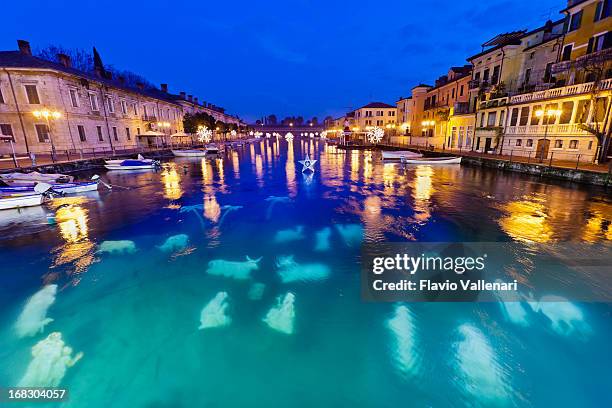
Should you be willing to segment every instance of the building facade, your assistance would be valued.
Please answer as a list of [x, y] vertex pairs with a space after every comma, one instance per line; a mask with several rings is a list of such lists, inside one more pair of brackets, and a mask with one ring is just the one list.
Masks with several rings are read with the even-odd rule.
[[[184, 93], [173, 95], [169, 93], [167, 85], [162, 84], [160, 89], [151, 89], [139, 84], [134, 88], [127, 86], [122, 78], [113, 79], [100, 73], [87, 73], [74, 69], [68, 56], [58, 55], [59, 63], [47, 61], [33, 56], [28, 41], [18, 41], [19, 51], [0, 51], [0, 133], [5, 141], [13, 140], [16, 154], [35, 154], [66, 151], [89, 152], [96, 150], [118, 150], [143, 146], [151, 147], [172, 144], [172, 134], [180, 134], [183, 130], [183, 115], [204, 110], [224, 122], [240, 124], [240, 120], [225, 113], [215, 106], [199, 104], [196, 99], [186, 97]], [[0, 155], [12, 153], [9, 143], [0, 143]]]

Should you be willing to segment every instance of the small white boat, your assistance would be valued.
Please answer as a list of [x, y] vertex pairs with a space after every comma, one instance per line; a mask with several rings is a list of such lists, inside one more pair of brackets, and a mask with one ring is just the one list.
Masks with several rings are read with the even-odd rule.
[[33, 186], [38, 183], [42, 182], [51, 184], [55, 183], [72, 182], [74, 177], [62, 174], [45, 174], [34, 171], [29, 173], [21, 173], [17, 172], [0, 174], [0, 181], [9, 186]]
[[19, 208], [29, 207], [41, 205], [43, 200], [43, 195], [34, 193], [29, 195], [20, 195], [0, 196], [0, 210], [3, 210]]
[[105, 164], [105, 168], [109, 170], [137, 170], [154, 169], [160, 166], [159, 162], [155, 161], [126, 160], [124, 160], [119, 163], [115, 163]]
[[400, 160], [403, 158], [418, 158], [422, 157], [422, 154], [410, 151], [383, 151], [382, 154], [383, 160]]
[[207, 146], [206, 147], [206, 154], [219, 154], [220, 150], [218, 146], [214, 145], [209, 145]]
[[461, 157], [422, 157], [420, 158], [402, 158], [402, 163], [411, 164], [426, 164], [430, 165], [451, 164], [461, 164]]
[[[57, 183], [51, 185], [51, 190], [58, 193], [65, 194], [72, 194], [92, 191], [96, 191], [98, 188], [98, 180], [94, 181], [65, 183]], [[34, 194], [34, 186], [10, 186], [8, 187], [0, 187], [0, 194], [10, 195], [17, 194]]]
[[204, 156], [208, 153], [207, 150], [193, 149], [184, 149], [182, 150], [172, 150], [173, 155], [177, 157], [200, 157]]

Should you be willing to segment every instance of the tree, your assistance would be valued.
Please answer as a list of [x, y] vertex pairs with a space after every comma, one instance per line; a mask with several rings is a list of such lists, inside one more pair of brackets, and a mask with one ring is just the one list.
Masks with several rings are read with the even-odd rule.
[[313, 126], [317, 126], [318, 124], [318, 119], [316, 116], [311, 119], [311, 124], [312, 122]]
[[262, 121], [258, 119], [259, 120], [256, 120], [255, 124], [258, 126], [262, 125]]
[[196, 133], [199, 126], [205, 126], [210, 129], [215, 129], [216, 123], [215, 118], [205, 112], [199, 112], [194, 114], [186, 114], [183, 119], [183, 125], [185, 133]]
[[277, 119], [276, 115], [272, 114], [267, 117], [267, 124], [272, 125], [276, 125], [277, 123]]
[[80, 71], [87, 72], [93, 72], [93, 58], [90, 53], [82, 49], [68, 49], [60, 46], [52, 45], [47, 46], [47, 47], [39, 49], [35, 51], [35, 56], [48, 61], [59, 63], [58, 54], [64, 54], [70, 57], [72, 67]]

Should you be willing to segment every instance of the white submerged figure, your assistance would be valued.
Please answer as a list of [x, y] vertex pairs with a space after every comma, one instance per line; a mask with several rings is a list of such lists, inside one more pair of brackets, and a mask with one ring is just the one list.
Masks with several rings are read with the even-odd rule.
[[265, 290], [265, 284], [258, 282], [254, 282], [251, 286], [248, 293], [248, 298], [251, 300], [260, 300], [263, 296], [263, 294]]
[[98, 251], [99, 253], [118, 254], [131, 254], [136, 252], [136, 246], [134, 241], [128, 240], [118, 240], [116, 241], [103, 241], [99, 246]]
[[415, 328], [414, 317], [409, 308], [404, 305], [396, 306], [393, 317], [387, 321], [387, 326], [393, 335], [395, 342], [395, 346], [394, 357], [397, 364], [397, 368], [404, 374], [411, 374], [418, 370], [419, 358], [415, 341]]
[[230, 212], [233, 212], [243, 208], [243, 206], [224, 205], [220, 209], [224, 212], [219, 220], [218, 225], [221, 225], [226, 217]]
[[[527, 312], [520, 301], [515, 300], [516, 296], [503, 291], [500, 291], [495, 294], [499, 301], [500, 309], [506, 320], [516, 325], [525, 327], [529, 325], [527, 314]], [[499, 279], [496, 279], [496, 283], [503, 282]]]
[[580, 335], [585, 336], [591, 334], [591, 328], [584, 320], [584, 316], [582, 310], [574, 304], [570, 302], [566, 299], [558, 296], [542, 296], [539, 302], [528, 302], [534, 312], [541, 313], [549, 319], [551, 323], [551, 328], [558, 334], [564, 336]]
[[55, 301], [57, 290], [57, 285], [52, 284], [44, 287], [32, 296], [28, 300], [19, 316], [15, 325], [15, 329], [18, 337], [25, 337], [32, 336], [43, 331], [45, 326], [54, 320], [47, 317], [47, 313], [48, 309]]
[[202, 226], [206, 225], [204, 219], [202, 215], [204, 208], [203, 204], [194, 204], [196, 205], [191, 205], [183, 206], [179, 209], [179, 213], [187, 214], [188, 213], [192, 213], [196, 215]]
[[314, 249], [316, 251], [329, 251], [330, 247], [331, 228], [326, 227], [316, 232], [315, 237], [316, 241]]
[[305, 237], [303, 233], [305, 227], [301, 226], [297, 226], [293, 229], [280, 230], [276, 232], [274, 239], [275, 243], [282, 243], [304, 239]]
[[246, 256], [246, 261], [230, 261], [219, 259], [209, 261], [208, 266], [207, 273], [211, 275], [228, 277], [240, 280], [244, 280], [249, 279], [252, 271], [260, 269], [258, 263], [261, 261], [262, 257], [256, 259], [252, 259], [248, 256]]
[[272, 212], [276, 204], [283, 203], [291, 203], [292, 201], [290, 197], [284, 197], [270, 196], [265, 199], [265, 201], [269, 202], [269, 204], [266, 213], [266, 219], [270, 219], [272, 214]]
[[18, 383], [18, 387], [57, 387], [65, 375], [67, 367], [71, 367], [82, 358], [83, 353], [79, 352], [72, 358], [72, 348], [65, 345], [60, 332], [53, 332], [45, 339], [38, 342], [32, 349], [31, 353], [33, 358], [28, 366], [25, 374]]
[[170, 237], [161, 245], [157, 248], [163, 252], [170, 253], [184, 250], [187, 246], [189, 242], [189, 237], [185, 234], [179, 234]]
[[228, 326], [231, 322], [231, 318], [226, 313], [227, 309], [229, 306], [227, 292], [219, 292], [201, 311], [199, 330], [216, 327]]
[[491, 401], [502, 400], [507, 397], [507, 392], [501, 367], [498, 363], [493, 350], [483, 333], [475, 327], [469, 324], [464, 324], [459, 327], [458, 331], [462, 338], [456, 345], [457, 361], [459, 373], [459, 377], [463, 380], [462, 386], [471, 394], [479, 399]]
[[363, 227], [359, 224], [336, 224], [336, 228], [342, 237], [346, 245], [350, 247], [356, 246], [361, 244], [363, 237]]
[[316, 263], [304, 264], [299, 264], [295, 261], [293, 255], [289, 256], [281, 256], [277, 258], [276, 264], [278, 268], [278, 273], [283, 283], [289, 283], [299, 281], [318, 281], [327, 279], [330, 273], [329, 267], [325, 265]]
[[295, 295], [290, 292], [283, 297], [277, 297], [277, 306], [270, 309], [263, 321], [271, 328], [277, 331], [287, 334], [292, 334], [294, 331], [295, 307], [294, 308]]

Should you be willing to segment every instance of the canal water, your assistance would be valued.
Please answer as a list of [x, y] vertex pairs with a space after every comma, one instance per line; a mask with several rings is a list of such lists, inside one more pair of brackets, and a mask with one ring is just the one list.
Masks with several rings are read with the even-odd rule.
[[[161, 171], [106, 173], [101, 176], [116, 187], [77, 197], [58, 198], [44, 207], [0, 214], [0, 387], [23, 385], [57, 385], [70, 391], [65, 407], [138, 407], [353, 406], [486, 407], [611, 406], [612, 325], [610, 304], [572, 302], [510, 308], [498, 303], [365, 303], [360, 296], [360, 244], [387, 241], [511, 241], [524, 246], [564, 242], [611, 243], [612, 201], [604, 190], [464, 166], [402, 166], [382, 163], [379, 152], [344, 151], [320, 141], [267, 139], [235, 149], [216, 159], [177, 159], [164, 163]], [[307, 153], [317, 161], [315, 174], [306, 175], [298, 162]]]

